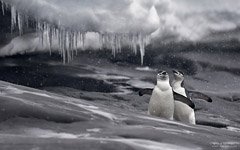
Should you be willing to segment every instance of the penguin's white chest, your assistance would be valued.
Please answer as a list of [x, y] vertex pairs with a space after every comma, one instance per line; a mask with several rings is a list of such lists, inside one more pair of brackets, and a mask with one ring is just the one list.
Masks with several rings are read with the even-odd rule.
[[150, 99], [148, 110], [151, 115], [162, 117], [168, 119], [173, 119], [174, 107], [174, 101], [172, 89], [169, 85], [169, 87], [166, 91], [166, 89], [162, 90], [157, 86], [155, 86], [154, 91], [153, 89], [152, 95]]
[[186, 123], [195, 124], [195, 114], [193, 109], [187, 105], [181, 102], [177, 101], [175, 101], [174, 119], [178, 121], [184, 122]]
[[[193, 109], [187, 105], [181, 102], [177, 101], [175, 101], [175, 102], [174, 119], [180, 121], [187, 123], [194, 124], [195, 124], [195, 113]], [[178, 87], [180, 88], [173, 88], [174, 92], [175, 92], [184, 96], [187, 97], [186, 94], [186, 92], [184, 88], [182, 87]]]
[[187, 97], [186, 93], [185, 88], [181, 87], [173, 87], [173, 91], [177, 93], [186, 97]]

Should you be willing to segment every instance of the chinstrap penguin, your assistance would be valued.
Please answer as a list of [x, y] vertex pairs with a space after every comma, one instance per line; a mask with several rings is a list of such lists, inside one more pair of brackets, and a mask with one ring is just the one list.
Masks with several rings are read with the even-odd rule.
[[[175, 101], [174, 118], [175, 120], [187, 123], [194, 124], [195, 124], [195, 114], [194, 109], [193, 109], [186, 104], [179, 101]], [[177, 93], [186, 97], [187, 97], [185, 88], [181, 86], [184, 80], [184, 75], [183, 73], [179, 71], [173, 70], [174, 79], [171, 85], [172, 85], [172, 87], [173, 91]]]
[[157, 75], [157, 83], [152, 92], [148, 108], [148, 113], [151, 115], [160, 117], [168, 119], [173, 120], [174, 108], [174, 100], [172, 88], [170, 85], [169, 80], [169, 76], [167, 72], [165, 71], [160, 71]]

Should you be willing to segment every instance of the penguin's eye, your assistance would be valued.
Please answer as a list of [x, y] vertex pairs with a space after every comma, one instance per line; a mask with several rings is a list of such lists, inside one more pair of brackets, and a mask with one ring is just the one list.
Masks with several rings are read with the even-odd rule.
[[166, 75], [167, 75], [167, 72], [165, 71], [159, 71], [157, 75], [159, 76]]
[[179, 74], [183, 76], [185, 74], [181, 71], [179, 71]]
[[167, 75], [167, 72], [162, 72], [162, 75]]

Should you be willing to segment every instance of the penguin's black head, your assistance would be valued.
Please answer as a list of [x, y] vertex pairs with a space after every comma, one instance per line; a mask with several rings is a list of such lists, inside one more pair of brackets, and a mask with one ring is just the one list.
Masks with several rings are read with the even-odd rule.
[[165, 71], [159, 71], [157, 75], [157, 80], [165, 80], [169, 79], [168, 73]]
[[184, 80], [184, 73], [181, 71], [175, 70], [171, 71], [173, 72], [175, 80]]

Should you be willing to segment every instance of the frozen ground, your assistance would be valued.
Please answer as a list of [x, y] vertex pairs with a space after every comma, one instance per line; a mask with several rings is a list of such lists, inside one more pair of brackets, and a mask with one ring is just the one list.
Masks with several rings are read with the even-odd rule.
[[239, 147], [239, 131], [232, 129], [222, 129], [197, 125], [195, 126], [180, 123], [149, 116], [143, 113], [138, 112], [112, 106], [108, 106], [80, 99], [76, 99], [16, 85], [5, 82], [1, 82], [1, 122], [0, 141], [2, 149], [92, 149], [148, 149], [152, 150], [159, 149], [210, 149], [229, 148], [235, 148]]
[[[138, 65], [120, 61], [116, 62], [117, 59], [108, 58], [106, 54], [95, 56], [94, 52], [83, 52], [70, 63], [65, 65], [61, 64], [61, 58], [55, 55], [51, 56], [47, 54], [38, 54], [17, 56], [0, 59], [0, 70], [1, 74], [0, 79], [9, 82], [0, 82], [0, 106], [1, 110], [0, 119], [0, 141], [2, 149], [78, 149], [148, 149], [152, 150], [161, 149], [240, 149], [240, 118], [239, 114], [240, 110], [240, 99], [239, 84], [240, 78], [237, 64], [229, 65], [217, 61], [216, 56], [212, 54], [207, 55], [208, 59], [205, 57], [205, 53], [174, 53], [174, 58], [176, 61], [181, 60], [188, 62], [189, 68], [194, 68], [194, 73], [184, 70], [184, 66], [177, 66], [164, 62], [173, 54], [164, 54], [156, 56], [152, 59], [154, 63], [149, 67], [141, 67]], [[194, 100], [197, 108], [196, 115], [198, 125], [194, 126], [177, 122], [165, 120], [147, 115], [146, 113], [149, 96], [138, 97], [137, 91], [141, 88], [154, 86], [156, 69], [165, 69], [170, 71], [173, 67], [187, 72], [185, 86], [189, 89], [194, 89], [202, 92], [212, 97], [214, 103], [208, 103], [201, 100]], [[16, 85], [18, 84], [40, 89], [38, 90]], [[221, 55], [223, 61], [226, 56]], [[196, 59], [203, 57], [204, 55], [204, 59]]]

